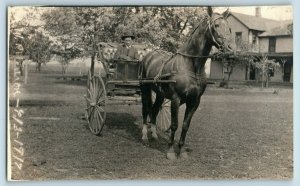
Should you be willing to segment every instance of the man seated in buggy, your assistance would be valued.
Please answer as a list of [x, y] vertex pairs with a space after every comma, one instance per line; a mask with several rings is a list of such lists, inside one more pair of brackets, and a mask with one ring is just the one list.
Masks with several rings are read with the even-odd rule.
[[119, 46], [118, 46], [117, 50], [114, 56], [114, 60], [116, 61], [120, 60], [127, 61], [134, 61], [139, 60], [138, 50], [132, 45], [135, 38], [135, 37], [132, 33], [128, 32], [124, 34], [121, 37], [123, 44]]

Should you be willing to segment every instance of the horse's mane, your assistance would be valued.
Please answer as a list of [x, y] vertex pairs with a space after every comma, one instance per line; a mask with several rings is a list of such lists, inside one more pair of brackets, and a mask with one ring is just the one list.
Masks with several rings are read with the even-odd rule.
[[189, 35], [191, 35], [187, 38], [190, 39], [192, 37], [199, 28], [204, 28], [205, 27], [208, 20], [209, 20], [209, 16], [207, 15], [205, 15], [201, 21], [192, 31]]
[[[196, 35], [194, 34], [198, 34], [197, 32], [201, 31], [200, 30], [198, 30], [202, 28], [201, 32], [202, 30], [203, 32], [206, 28], [207, 29], [208, 24], [207, 23], [209, 22], [210, 16], [206, 14], [197, 26], [190, 32], [189, 37], [188, 37], [186, 42], [191, 39]], [[222, 14], [216, 13], [212, 13], [215, 15], [220, 15]]]

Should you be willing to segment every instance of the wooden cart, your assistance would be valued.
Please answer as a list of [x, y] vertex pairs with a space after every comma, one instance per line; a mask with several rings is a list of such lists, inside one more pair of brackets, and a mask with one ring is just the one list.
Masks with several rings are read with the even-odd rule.
[[[140, 61], [115, 61], [111, 60], [108, 62], [103, 59], [102, 64], [105, 69], [106, 73], [105, 75], [92, 75], [91, 71], [88, 72], [87, 85], [87, 92], [85, 97], [87, 106], [86, 109], [86, 116], [89, 128], [92, 133], [96, 135], [100, 135], [106, 120], [106, 107], [113, 104], [141, 104], [141, 98], [140, 83], [171, 83], [176, 81], [170, 80], [157, 80], [141, 79], [139, 74], [140, 65]], [[157, 119], [157, 123], [158, 129], [165, 131], [169, 129], [170, 123], [170, 104], [169, 100], [165, 100], [165, 101], [161, 107]], [[153, 91], [153, 100], [155, 100], [155, 94]]]

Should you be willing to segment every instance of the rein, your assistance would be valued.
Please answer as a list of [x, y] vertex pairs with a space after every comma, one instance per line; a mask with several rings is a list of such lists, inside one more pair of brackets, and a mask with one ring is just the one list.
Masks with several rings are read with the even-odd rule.
[[178, 51], [178, 52], [175, 53], [178, 54], [179, 54], [186, 57], [197, 58], [209, 58], [214, 57], [214, 55], [200, 56], [195, 56], [184, 53]]

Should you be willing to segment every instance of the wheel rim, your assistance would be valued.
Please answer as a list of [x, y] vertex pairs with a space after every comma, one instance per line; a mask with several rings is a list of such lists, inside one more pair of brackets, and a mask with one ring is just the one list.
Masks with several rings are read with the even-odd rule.
[[[159, 112], [156, 119], [156, 124], [158, 129], [164, 132], [168, 131], [170, 129], [171, 123], [170, 105], [170, 100], [166, 99], [165, 99], [162, 105], [159, 110]], [[155, 101], [156, 97], [156, 96], [155, 92], [152, 92], [152, 100]]]
[[101, 77], [90, 77], [90, 75], [88, 75], [88, 85], [86, 98], [87, 104], [86, 112], [86, 116], [89, 128], [92, 133], [98, 136], [101, 132], [105, 123], [106, 117], [106, 113], [105, 109], [106, 103], [106, 92], [104, 83]]

